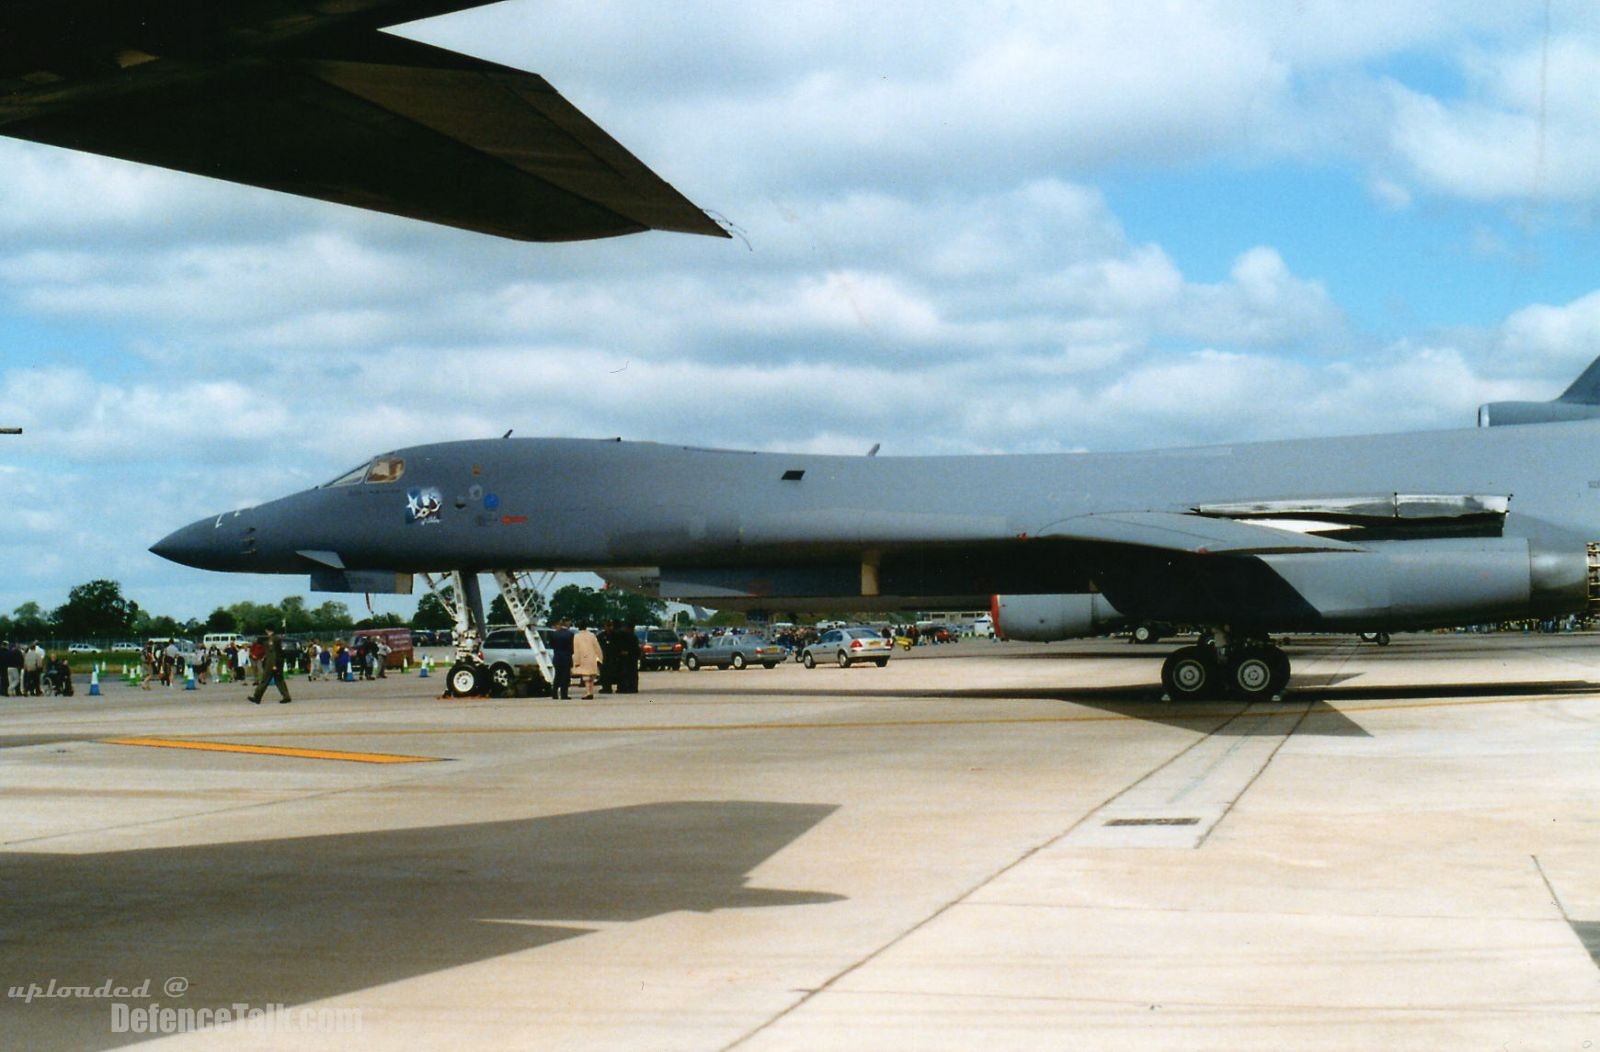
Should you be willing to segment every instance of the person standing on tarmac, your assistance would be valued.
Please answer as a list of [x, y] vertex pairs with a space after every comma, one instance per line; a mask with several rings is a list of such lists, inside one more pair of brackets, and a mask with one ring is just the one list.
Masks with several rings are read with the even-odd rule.
[[617, 685], [617, 693], [630, 694], [638, 693], [639, 664], [642, 654], [642, 647], [633, 624], [625, 622], [620, 628], [617, 639], [616, 667], [613, 673], [613, 680]]
[[621, 692], [616, 672], [620, 667], [619, 655], [620, 637], [620, 629], [616, 620], [607, 620], [599, 636], [601, 651], [601, 659], [599, 677], [599, 692], [605, 694], [611, 694], [615, 688]]
[[571, 674], [577, 678], [584, 689], [583, 700], [589, 700], [595, 698], [595, 686], [600, 673], [603, 656], [600, 642], [585, 624], [581, 624], [573, 642], [573, 657]]
[[570, 700], [570, 688], [573, 660], [574, 634], [564, 618], [555, 622], [549, 643], [552, 657], [554, 680], [551, 689], [551, 697], [562, 700]]
[[286, 704], [291, 702], [284, 677], [282, 644], [271, 626], [267, 626], [262, 643], [261, 676], [249, 701], [259, 705], [268, 685], [275, 683], [280, 694], [280, 704]]

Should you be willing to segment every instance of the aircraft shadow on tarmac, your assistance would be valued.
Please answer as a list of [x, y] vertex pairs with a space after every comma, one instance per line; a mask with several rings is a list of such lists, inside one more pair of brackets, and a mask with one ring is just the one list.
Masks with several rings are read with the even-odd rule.
[[[8, 853], [0, 857], [0, 970], [7, 988], [33, 983], [133, 985], [151, 979], [150, 999], [174, 1007], [226, 1007], [232, 1004], [301, 1004], [546, 945], [592, 932], [584, 922], [628, 922], [672, 912], [830, 903], [841, 895], [747, 887], [745, 874], [832, 814], [833, 805], [732, 801], [661, 803], [500, 822], [91, 854]], [[146, 1039], [138, 1034], [111, 1034], [108, 1001], [58, 999], [8, 1002], [7, 1045], [17, 1048], [112, 1048]], [[191, 983], [182, 998], [163, 993], [163, 984], [175, 975]]]
[[[1147, 685], [1044, 688], [1011, 687], [940, 690], [850, 690], [850, 700], [950, 699], [1041, 700], [1080, 705], [1128, 718], [1194, 729], [1210, 727], [1209, 734], [1246, 736], [1262, 733], [1261, 718], [1309, 702], [1308, 711], [1293, 733], [1313, 737], [1371, 737], [1370, 733], [1335, 703], [1362, 701], [1405, 703], [1426, 700], [1448, 703], [1453, 699], [1507, 699], [1548, 696], [1594, 697], [1600, 694], [1600, 685], [1580, 680], [1399, 685], [1373, 684], [1346, 685], [1363, 677], [1335, 673], [1291, 679], [1289, 694], [1282, 703], [1247, 703], [1227, 698], [1210, 701], [1168, 702], [1159, 700], [1158, 689]], [[740, 691], [742, 697], [768, 695], [792, 698], [805, 696], [841, 700], [840, 690], [755, 690]]]
[[1600, 967], [1600, 922], [1586, 921], [1569, 921], [1570, 926], [1588, 951], [1596, 965]]
[[[941, 691], [913, 690], [850, 691], [847, 696], [836, 690], [741, 690], [739, 697], [773, 696], [791, 699], [808, 696], [832, 701], [847, 700], [858, 701], [922, 699], [952, 700], [981, 699], [1000, 701], [1032, 700], [1053, 701], [1084, 706], [1131, 719], [1201, 730], [1225, 736], [1248, 736], [1263, 733], [1261, 717], [1287, 709], [1298, 716], [1296, 704], [1310, 699], [1296, 690], [1283, 704], [1251, 704], [1229, 699], [1195, 702], [1162, 702], [1157, 688], [1146, 685], [1046, 688], [1009, 687], [956, 689]], [[1294, 734], [1312, 736], [1371, 736], [1364, 729], [1334, 707], [1317, 698]], [[1007, 717], [999, 715], [996, 722], [1003, 722]]]

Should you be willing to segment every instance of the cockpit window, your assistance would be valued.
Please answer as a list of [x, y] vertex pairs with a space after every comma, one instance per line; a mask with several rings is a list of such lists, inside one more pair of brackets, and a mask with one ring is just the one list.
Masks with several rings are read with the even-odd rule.
[[379, 457], [338, 477], [321, 488], [329, 488], [355, 485], [362, 483], [380, 484], [394, 482], [401, 478], [405, 469], [405, 461], [400, 457]]
[[338, 477], [324, 486], [326, 488], [355, 485], [359, 483], [366, 477], [370, 464], [365, 463], [360, 466]]
[[374, 484], [394, 482], [401, 478], [405, 469], [405, 464], [403, 459], [396, 457], [379, 457], [372, 464], [367, 474], [365, 482]]

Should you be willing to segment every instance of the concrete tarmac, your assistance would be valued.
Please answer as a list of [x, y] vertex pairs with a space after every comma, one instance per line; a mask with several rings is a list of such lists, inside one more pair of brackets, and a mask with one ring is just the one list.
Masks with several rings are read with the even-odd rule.
[[1600, 636], [1401, 635], [1386, 649], [1336, 638], [1293, 640], [1294, 693], [1282, 704], [1161, 703], [1153, 686], [1166, 648], [1103, 640], [1040, 646], [973, 641], [897, 654], [888, 667], [644, 673], [641, 694], [586, 701], [437, 699], [443, 679], [401, 675], [371, 683], [291, 683], [294, 704], [249, 705], [240, 686], [145, 691], [109, 682], [98, 697], [0, 699], [0, 979], [0, 1044], [7, 1048], [716, 1050], [1227, 1049], [1590, 1049], [1600, 1042]]

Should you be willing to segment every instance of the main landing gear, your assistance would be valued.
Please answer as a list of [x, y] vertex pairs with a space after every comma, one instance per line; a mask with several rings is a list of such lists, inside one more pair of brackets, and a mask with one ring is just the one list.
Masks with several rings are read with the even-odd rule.
[[1163, 665], [1161, 676], [1164, 693], [1169, 700], [1179, 701], [1212, 698], [1226, 693], [1251, 701], [1280, 700], [1287, 687], [1290, 676], [1290, 661], [1282, 650], [1268, 640], [1243, 638], [1230, 641], [1223, 632], [1215, 632], [1196, 645], [1182, 647], [1168, 656]]

